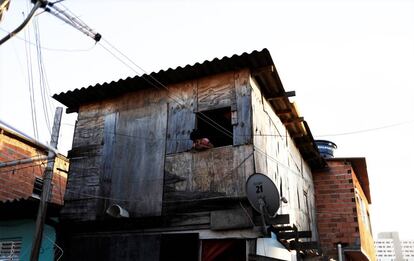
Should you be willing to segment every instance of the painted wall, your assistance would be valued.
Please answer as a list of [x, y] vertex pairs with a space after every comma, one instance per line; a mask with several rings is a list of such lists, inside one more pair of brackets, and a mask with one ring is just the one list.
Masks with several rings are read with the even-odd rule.
[[[22, 241], [20, 259], [22, 261], [30, 260], [30, 256], [35, 227], [35, 221], [28, 219], [22, 219], [24, 220], [8, 221], [0, 221], [0, 240], [4, 239], [13, 238], [21, 238]], [[50, 226], [46, 225], [45, 226], [41, 248], [40, 253], [39, 260], [46, 261], [54, 261], [54, 244], [56, 237], [55, 229]]]

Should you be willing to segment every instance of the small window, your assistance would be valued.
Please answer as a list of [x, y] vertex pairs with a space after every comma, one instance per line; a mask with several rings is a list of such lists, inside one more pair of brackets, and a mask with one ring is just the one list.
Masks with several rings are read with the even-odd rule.
[[200, 112], [196, 114], [196, 127], [191, 136], [191, 139], [195, 142], [200, 139], [207, 139], [212, 146], [210, 147], [220, 147], [234, 144], [233, 143], [233, 128], [231, 122], [231, 108], [229, 107], [224, 108]]
[[35, 179], [32, 195], [33, 197], [41, 199], [40, 198], [42, 192], [43, 184], [43, 179], [38, 177], [35, 178]]
[[21, 238], [17, 238], [9, 239], [11, 238], [7, 239], [0, 239], [0, 260], [19, 260], [20, 256], [22, 240]]

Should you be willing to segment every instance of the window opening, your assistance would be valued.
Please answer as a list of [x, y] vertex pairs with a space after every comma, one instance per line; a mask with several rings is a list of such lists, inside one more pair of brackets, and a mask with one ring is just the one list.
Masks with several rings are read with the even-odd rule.
[[20, 256], [22, 240], [21, 238], [14, 238], [12, 239], [0, 239], [0, 260], [19, 260]]
[[233, 127], [231, 123], [231, 107], [227, 107], [223, 108], [211, 110], [200, 112], [196, 114], [196, 127], [191, 134], [190, 137], [194, 144], [193, 147], [196, 149], [206, 149], [214, 147], [220, 147], [234, 144], [233, 143]]
[[35, 177], [34, 185], [33, 189], [32, 196], [36, 198], [40, 198], [42, 191], [43, 183], [43, 179], [38, 177]]

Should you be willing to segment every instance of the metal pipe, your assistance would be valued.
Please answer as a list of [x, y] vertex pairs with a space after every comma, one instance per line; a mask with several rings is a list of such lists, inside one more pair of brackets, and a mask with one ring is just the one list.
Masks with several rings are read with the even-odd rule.
[[337, 245], [338, 257], [338, 261], [343, 261], [342, 250], [342, 245], [340, 244]]
[[55, 157], [56, 156], [51, 157], [39, 155], [38, 156], [34, 156], [34, 157], [17, 160], [10, 161], [6, 162], [0, 163], [0, 168], [5, 167], [15, 166], [16, 165], [29, 163], [37, 161], [50, 160], [54, 159]]

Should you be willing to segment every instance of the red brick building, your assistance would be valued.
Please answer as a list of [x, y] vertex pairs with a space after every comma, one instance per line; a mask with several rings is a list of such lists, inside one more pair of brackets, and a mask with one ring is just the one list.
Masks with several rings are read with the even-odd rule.
[[45, 224], [43, 231], [43, 238], [41, 246], [39, 260], [53, 260], [55, 255], [60, 256], [64, 253], [59, 248], [55, 248], [55, 243], [57, 235], [58, 227], [57, 217], [60, 209], [63, 205], [63, 198], [65, 191], [67, 176], [67, 172], [69, 164], [67, 158], [62, 155], [58, 154], [54, 157], [48, 158], [49, 147], [42, 144], [10, 126], [0, 122], [0, 239], [0, 260], [29, 260], [35, 229], [35, 219], [37, 214], [43, 183], [43, 174], [49, 160], [55, 160], [53, 175], [52, 186], [52, 192], [48, 206]]
[[[48, 159], [47, 160], [48, 147], [10, 127], [0, 124], [0, 202], [4, 202], [25, 199], [38, 199], [40, 195], [43, 178], [42, 178]], [[67, 158], [62, 155], [58, 154], [55, 159], [54, 172], [52, 184], [52, 191], [51, 202], [59, 205], [63, 205], [63, 198], [65, 191], [67, 175], [66, 173], [69, 165]]]
[[327, 168], [313, 173], [315, 191], [317, 214], [317, 221], [319, 234], [320, 244], [323, 254], [325, 260], [333, 259], [337, 260], [340, 253], [344, 260], [376, 260], [372, 233], [371, 228], [369, 206], [371, 199], [368, 176], [365, 158], [330, 158], [326, 158]]

